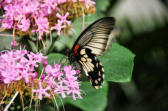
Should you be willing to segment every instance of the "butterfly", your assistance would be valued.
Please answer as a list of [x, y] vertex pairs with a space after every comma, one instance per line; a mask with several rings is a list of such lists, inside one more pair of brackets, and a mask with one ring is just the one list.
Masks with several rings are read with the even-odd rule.
[[115, 36], [115, 34], [113, 34], [114, 30], [115, 19], [112, 17], [105, 17], [96, 21], [90, 25], [83, 31], [75, 42], [71, 50], [68, 54], [68, 58], [71, 64], [72, 63], [76, 62], [81, 65], [92, 86], [97, 89], [101, 87], [104, 81], [104, 69], [101, 63], [97, 58], [97, 56], [100, 56], [104, 54], [109, 48], [113, 39]]

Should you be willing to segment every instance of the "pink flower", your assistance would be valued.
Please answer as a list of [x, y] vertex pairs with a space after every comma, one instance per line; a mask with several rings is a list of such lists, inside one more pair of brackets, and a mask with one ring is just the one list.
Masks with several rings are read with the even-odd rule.
[[41, 5], [39, 1], [35, 0], [22, 0], [20, 1], [21, 5], [20, 3], [21, 6], [18, 7], [22, 7], [22, 10], [19, 11], [23, 11], [20, 13], [24, 15], [31, 14], [33, 16], [35, 16], [39, 11], [40, 9], [41, 11], [40, 6]]
[[23, 18], [20, 23], [22, 24], [18, 24], [17, 27], [21, 29], [23, 30], [21, 31], [27, 31], [29, 29], [30, 25], [30, 20], [25, 18]]
[[18, 45], [15, 39], [13, 37], [13, 40], [11, 44], [11, 46], [12, 48]]
[[[43, 69], [42, 69], [40, 78], [38, 78], [41, 82], [39, 82], [39, 89], [34, 89], [33, 91], [34, 93], [38, 93], [38, 97], [41, 101], [43, 97], [43, 95], [44, 95], [49, 98], [50, 94], [46, 91], [54, 91], [55, 95], [59, 94], [64, 98], [68, 95], [72, 95], [72, 97], [75, 101], [77, 97], [82, 99], [79, 87], [80, 85], [77, 79], [77, 75], [79, 71], [71, 67], [73, 66], [65, 66], [61, 69], [61, 64], [48, 65], [48, 62], [46, 62], [47, 57], [44, 56], [40, 53], [34, 54], [36, 53], [29, 52], [26, 50], [12, 50], [11, 52], [7, 51], [3, 53], [1, 53], [0, 58], [0, 82], [4, 83], [5, 84], [9, 84], [13, 82], [17, 82], [19, 80], [24, 79], [26, 84], [27, 83], [32, 83], [35, 78], [36, 80], [36, 78], [38, 74], [35, 69], [39, 67], [39, 63], [43, 64]], [[47, 87], [45, 88], [42, 87], [42, 82], [46, 84], [47, 84]]]
[[95, 5], [95, 2], [90, 0], [81, 0], [79, 1], [84, 1], [85, 3], [86, 8], [89, 8], [89, 5]]
[[[1, 27], [3, 28], [10, 29], [14, 28], [16, 25], [16, 29], [20, 29], [23, 31], [28, 31], [30, 28], [30, 23], [32, 27], [31, 28], [32, 32], [36, 32], [38, 34], [38, 38], [41, 40], [44, 33], [49, 33], [49, 20], [47, 20], [51, 18], [48, 16], [54, 12], [58, 13], [56, 15], [58, 18], [59, 19], [57, 24], [54, 27], [52, 24], [51, 29], [52, 30], [57, 30], [57, 34], [60, 35], [63, 28], [66, 28], [66, 24], [70, 25], [71, 22], [67, 20], [67, 19], [69, 15], [68, 11], [65, 15], [61, 15], [57, 12], [61, 12], [61, 9], [57, 6], [59, 5], [68, 2], [78, 2], [78, 0], [6, 0], [1, 0], [0, 8], [3, 8], [4, 10], [3, 18], [1, 22], [2, 23]], [[86, 8], [89, 8], [90, 5], [94, 5], [95, 3], [94, 1], [88, 0], [79, 0], [80, 1], [85, 3]], [[12, 45], [16, 45], [14, 43], [14, 41]], [[33, 22], [31, 21], [35, 21], [35, 23]], [[36, 28], [38, 29], [33, 29]]]
[[79, 82], [77, 81], [77, 77], [75, 76], [77, 73], [77, 71], [71, 69], [73, 68], [70, 66], [65, 66], [64, 69], [66, 75], [65, 78], [64, 83], [69, 87], [69, 91], [68, 89], [67, 94], [72, 94], [73, 99], [76, 100], [76, 96], [74, 95], [78, 95], [79, 98], [81, 98], [80, 92], [79, 89]]
[[60, 71], [60, 66], [62, 65], [58, 64], [53, 65], [55, 66], [48, 65], [46, 66], [45, 71], [46, 72], [48, 76], [53, 76], [55, 79], [55, 77], [60, 78], [60, 77], [62, 73]]
[[64, 85], [63, 86], [63, 82], [60, 82], [60, 84], [56, 86], [55, 90], [54, 91], [55, 94], [61, 94], [61, 95], [64, 99], [66, 97], [65, 93], [68, 89], [68, 87]]
[[48, 29], [49, 27], [49, 23], [47, 18], [45, 17], [41, 17], [43, 16], [36, 18], [35, 20], [38, 27], [38, 29], [34, 31], [39, 32], [39, 37], [38, 37], [40, 41], [42, 38], [42, 36], [44, 32], [49, 33]]
[[51, 27], [51, 30], [57, 30], [57, 34], [60, 35], [61, 33], [61, 29], [65, 28], [67, 26], [63, 25], [62, 26], [62, 21], [58, 20], [58, 23], [53, 27]]
[[52, 66], [51, 65], [47, 65], [45, 69], [45, 71], [47, 74], [44, 80], [44, 82], [45, 82], [53, 89], [55, 94], [61, 94], [62, 97], [65, 98], [67, 94], [68, 95], [72, 94], [72, 98], [75, 100], [76, 100], [76, 96], [77, 94], [78, 98], [81, 98], [81, 96], [79, 88], [80, 85], [78, 81], [77, 80], [78, 75], [77, 77], [78, 72], [77, 74], [78, 71], [72, 69], [72, 66], [64, 66], [63, 71], [61, 71], [61, 66], [60, 64], [56, 64]]
[[28, 67], [27, 69], [21, 68], [19, 68], [21, 69], [17, 71], [20, 73], [20, 77], [24, 79], [26, 83], [28, 83], [30, 78], [31, 77], [36, 76], [36, 73], [30, 72], [29, 71]]
[[11, 29], [13, 26], [13, 22], [14, 24], [13, 20], [9, 19], [4, 19], [6, 20], [2, 20], [2, 27], [7, 29]]
[[77, 80], [77, 77], [73, 76], [77, 73], [76, 72], [75, 70], [72, 70], [72, 66], [66, 66], [65, 65], [64, 70], [66, 77], [64, 77], [68, 80], [73, 81]]
[[[13, 1], [11, 0], [5, 0], [6, 3], [11, 3]], [[2, 0], [2, 1], [3, 1], [4, 0]]]
[[57, 81], [56, 83], [55, 77], [49, 76], [45, 76], [45, 79], [42, 81], [48, 84], [52, 89], [56, 88], [56, 87], [58, 83]]
[[77, 73], [76, 72], [75, 70], [72, 70], [72, 66], [64, 66], [64, 70], [66, 74], [66, 75], [70, 75], [72, 76]]
[[57, 4], [56, 0], [44, 0], [44, 4], [41, 5], [41, 7], [45, 8], [46, 6], [47, 10], [47, 13], [50, 14], [52, 10], [58, 9], [57, 8]]
[[67, 91], [67, 94], [72, 94], [72, 97], [75, 101], [76, 99], [76, 94], [80, 100], [82, 98], [81, 95], [80, 90], [79, 92], [79, 87], [77, 87], [77, 83], [76, 85], [75, 83], [73, 87], [71, 83], [71, 89]]
[[42, 65], [43, 63], [43, 68], [44, 68], [48, 65], [48, 61], [44, 60], [46, 61], [43, 61]]
[[70, 25], [70, 21], [67, 21], [67, 18], [69, 15], [68, 11], [64, 16], [61, 16], [58, 12], [56, 15], [61, 21], [61, 22], [66, 24], [66, 22], [69, 26]]
[[29, 59], [33, 58], [32, 59], [37, 62], [42, 62], [48, 58], [45, 56], [44, 57], [42, 53], [36, 53], [36, 54], [32, 52], [31, 51], [30, 54], [28, 54]]
[[57, 0], [58, 5], [59, 4], [62, 4], [66, 2], [68, 2], [68, 0]]
[[49, 86], [43, 89], [42, 84], [43, 83], [39, 82], [39, 89], [34, 90], [36, 89], [33, 90], [34, 93], [38, 93], [38, 97], [41, 101], [42, 99], [43, 94], [44, 95], [49, 98], [51, 96], [46, 92], [51, 89]]
[[47, 58], [45, 57], [40, 54], [29, 53], [28, 51], [24, 50], [14, 50], [10, 52], [6, 51], [6, 52], [1, 54], [0, 57], [0, 75], [1, 81], [6, 84], [8, 84], [15, 81], [20, 80], [23, 78], [24, 79], [26, 83], [28, 83], [30, 78], [32, 77], [33, 78], [37, 76], [37, 73], [35, 71], [35, 67], [38, 67], [38, 63], [43, 63], [41, 62]]

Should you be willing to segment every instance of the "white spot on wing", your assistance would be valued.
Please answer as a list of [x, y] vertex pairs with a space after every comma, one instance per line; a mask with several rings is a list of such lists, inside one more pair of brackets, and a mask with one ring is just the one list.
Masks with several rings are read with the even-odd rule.
[[81, 57], [81, 61], [86, 62], [86, 59], [83, 57]]
[[82, 49], [80, 52], [81, 55], [85, 54], [85, 52], [86, 54], [85, 49]]
[[95, 84], [98, 84], [98, 82], [99, 81], [95, 80]]
[[92, 59], [88, 58], [87, 57], [87, 62], [92, 62]]
[[98, 78], [98, 81], [101, 81], [101, 78]]
[[88, 55], [84, 54], [86, 55], [82, 55], [86, 58], [88, 58]]

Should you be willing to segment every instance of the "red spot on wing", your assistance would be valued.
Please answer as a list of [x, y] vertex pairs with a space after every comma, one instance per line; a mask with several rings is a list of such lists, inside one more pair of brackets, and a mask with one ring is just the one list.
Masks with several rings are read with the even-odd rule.
[[77, 52], [79, 47], [78, 43], [76, 46], [75, 44], [73, 55], [78, 55]]

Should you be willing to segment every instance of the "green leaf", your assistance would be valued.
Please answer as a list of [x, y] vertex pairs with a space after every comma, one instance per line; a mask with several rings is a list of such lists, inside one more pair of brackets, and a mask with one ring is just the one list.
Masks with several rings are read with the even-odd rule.
[[72, 100], [68, 101], [68, 103], [73, 104], [75, 106], [80, 108], [85, 111], [104, 111], [105, 107], [106, 109], [107, 103], [107, 97], [108, 89], [108, 85], [106, 82], [103, 86], [103, 88], [96, 90], [98, 89], [93, 88], [89, 82], [82, 82], [82, 84], [81, 89], [86, 92], [83, 94], [87, 94], [85, 95], [84, 95], [82, 99], [75, 100], [77, 101], [70, 99]]
[[126, 48], [125, 48], [122, 46], [116, 43], [113, 43], [111, 48], [110, 49], [105, 55], [100, 58], [100, 61], [102, 61], [105, 71], [105, 80], [109, 81], [118, 82], [129, 82], [131, 80], [132, 74], [134, 63], [134, 59], [135, 55], [130, 51]]
[[48, 56], [47, 60], [49, 64], [53, 64], [56, 63], [56, 64], [60, 63], [61, 60], [67, 58], [63, 56], [65, 55], [58, 53], [49, 53], [51, 54], [47, 55]]
[[5, 37], [0, 36], [0, 42], [1, 40], [0, 47], [1, 52], [3, 50], [10, 49], [11, 48], [12, 38], [13, 37], [7, 37], [3, 36]]

